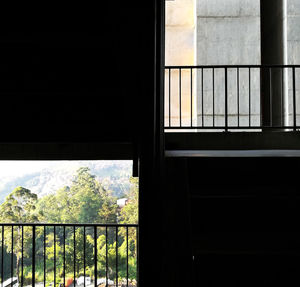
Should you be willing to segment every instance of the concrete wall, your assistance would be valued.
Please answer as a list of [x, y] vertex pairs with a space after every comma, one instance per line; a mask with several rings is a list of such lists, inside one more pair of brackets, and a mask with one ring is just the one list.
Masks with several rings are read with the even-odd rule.
[[299, 64], [300, 62], [300, 1], [298, 0], [289, 0], [287, 1], [288, 15], [288, 25], [287, 29], [288, 29], [287, 33], [288, 37], [288, 64]]
[[[260, 0], [198, 0], [196, 8], [197, 20], [197, 65], [230, 65], [253, 64], [260, 64]], [[239, 75], [240, 85], [238, 90], [237, 81], [237, 69], [230, 69], [228, 72], [228, 101], [229, 125], [249, 125], [249, 120], [252, 125], [257, 125], [259, 121], [259, 112], [260, 106], [259, 99], [259, 70], [251, 70], [251, 87], [249, 88], [249, 69], [241, 69]], [[224, 85], [225, 81], [225, 74], [224, 69], [217, 69], [215, 72], [215, 88], [214, 92], [215, 112], [216, 117], [213, 119], [213, 106], [212, 101], [213, 91], [212, 70], [205, 70], [203, 75], [204, 85], [202, 89], [202, 71], [198, 71], [198, 89], [197, 93], [198, 99], [198, 125], [201, 126], [203, 120], [205, 125], [213, 125], [213, 120], [216, 126], [225, 124], [225, 89]], [[251, 98], [250, 109], [251, 117], [248, 116], [249, 112], [249, 93]], [[238, 119], [238, 112], [240, 115]]]
[[[195, 0], [178, 0], [174, 1], [166, 1], [166, 57], [165, 61], [166, 65], [195, 65], [195, 50], [196, 29], [195, 25], [196, 21], [195, 14]], [[165, 100], [165, 124], [168, 125], [170, 120], [171, 125], [179, 125], [180, 121], [180, 104], [181, 106], [181, 123], [184, 125], [191, 124], [191, 116], [192, 114], [192, 119], [196, 124], [196, 89], [191, 89], [191, 71], [182, 69], [181, 74], [181, 105], [180, 103], [179, 80], [179, 70], [172, 70], [170, 75], [171, 81], [171, 89], [169, 89], [169, 71], [166, 72], [165, 85]], [[171, 110], [171, 116], [169, 119], [169, 96], [170, 94]], [[192, 78], [196, 78], [193, 73]]]
[[214, 65], [245, 64], [260, 64], [260, 11], [259, 0], [198, 0], [196, 12], [197, 14], [197, 65], [205, 65], [209, 64]]
[[[261, 64], [260, 39], [260, 0], [176, 0], [166, 2], [166, 65], [228, 65]], [[202, 86], [202, 70], [193, 70], [192, 78], [190, 70], [181, 70], [181, 86], [182, 125], [190, 125], [192, 120], [194, 125], [213, 125], [213, 111], [215, 115], [214, 125], [224, 125], [225, 100], [224, 69], [215, 69], [215, 83], [213, 91], [212, 69], [204, 69]], [[243, 125], [248, 126], [250, 121], [251, 125], [260, 125], [260, 69], [251, 70], [251, 82], [249, 86], [249, 69], [239, 69], [239, 87], [237, 87], [237, 69], [229, 69], [228, 74], [228, 101], [229, 125]], [[300, 0], [288, 0], [288, 64], [300, 64]], [[165, 116], [166, 124], [179, 125], [180, 120], [179, 83], [179, 71], [174, 70], [171, 74], [171, 94], [169, 88], [169, 71], [166, 72], [166, 87]], [[289, 97], [289, 124], [292, 124], [292, 74], [290, 69], [288, 73]], [[300, 114], [300, 69], [296, 71], [297, 85], [297, 113]], [[171, 95], [171, 118], [169, 122], [169, 95]], [[191, 77], [194, 84], [191, 90]]]

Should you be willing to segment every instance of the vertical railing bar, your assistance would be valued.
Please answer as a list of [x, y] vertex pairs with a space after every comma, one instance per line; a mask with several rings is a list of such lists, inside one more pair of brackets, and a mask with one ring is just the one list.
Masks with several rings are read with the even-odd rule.
[[169, 67], [169, 127], [171, 127], [171, 70]]
[[36, 245], [35, 239], [36, 233], [36, 227], [37, 226], [33, 225], [32, 230], [32, 235], [33, 239], [32, 237], [33, 242], [32, 251], [32, 287], [35, 287], [35, 261]]
[[281, 126], [284, 126], [284, 109], [283, 105], [284, 89], [284, 67], [282, 67], [281, 70], [281, 89], [282, 87], [281, 92]]
[[296, 78], [295, 67], [293, 67], [293, 119], [294, 131], [296, 131], [296, 124], [297, 126], [296, 119]]
[[46, 287], [46, 226], [44, 226], [44, 249], [43, 253], [44, 259], [44, 287]]
[[97, 228], [98, 227], [94, 226], [94, 275], [95, 279], [94, 286], [97, 287]]
[[227, 80], [228, 76], [228, 71], [226, 66], [225, 69], [225, 132], [229, 131], [228, 130], [228, 84]]
[[213, 127], [215, 127], [215, 68], [212, 68], [212, 75], [213, 79], [212, 77], [213, 89]]
[[249, 66], [249, 127], [251, 127], [251, 69]]
[[84, 243], [83, 250], [84, 254], [83, 255], [84, 263], [83, 261], [84, 267], [84, 287], [86, 287], [86, 277], [85, 279], [86, 275], [86, 228], [84, 225], [83, 230], [83, 245]]
[[65, 242], [66, 234], [66, 226], [64, 226], [63, 229], [63, 269], [64, 279], [63, 277], [64, 282], [64, 286], [66, 286], [65, 282], [66, 280], [66, 273], [65, 275], [66, 271], [66, 240]]
[[136, 258], [137, 266], [137, 287], [139, 287], [139, 234], [138, 225], [136, 228], [136, 254], [137, 260]]
[[202, 67], [201, 72], [201, 91], [202, 99], [201, 97], [202, 101], [202, 127], [204, 127], [204, 88], [203, 86], [204, 84], [203, 77], [204, 79], [203, 75], [204, 71]]
[[106, 287], [108, 287], [108, 227], [106, 226], [105, 230], [106, 246]]
[[126, 244], [127, 242], [126, 247], [126, 260], [127, 258], [126, 266], [127, 282], [127, 287], [128, 287], [128, 282], [129, 284], [128, 279], [129, 275], [128, 264], [128, 258], [129, 254], [128, 249], [129, 242], [128, 241], [128, 226], [126, 226]]
[[14, 241], [13, 243], [14, 239], [14, 236], [13, 231], [14, 233], [14, 228], [12, 224], [12, 229], [11, 238], [12, 242], [11, 243], [11, 286], [13, 286], [13, 259]]
[[54, 226], [54, 287], [56, 287], [56, 226]]
[[193, 70], [191, 67], [190, 71], [191, 75], [191, 80], [190, 78], [191, 84], [191, 127], [193, 127]]
[[73, 263], [74, 267], [73, 265], [74, 271], [74, 286], [76, 286], [76, 234], [75, 236], [76, 231], [75, 224], [73, 227], [73, 238], [74, 236], [73, 241], [74, 246], [73, 251], [73, 257], [74, 261]]
[[[259, 121], [260, 127], [263, 127], [262, 110], [262, 88], [260, 83], [259, 88], [259, 98], [260, 102], [259, 109]], [[259, 79], [261, 83], [262, 80], [262, 76], [265, 72], [265, 71], [261, 66], [259, 69]]]
[[22, 233], [21, 244], [21, 252], [22, 254], [21, 253], [22, 258], [21, 267], [21, 287], [23, 287], [24, 279], [24, 226], [22, 226], [21, 229]]
[[237, 71], [237, 103], [238, 119], [238, 127], [240, 127], [240, 71], [238, 66]]
[[116, 226], [116, 286], [118, 286], [118, 226]]
[[269, 69], [269, 74], [270, 82], [270, 86], [269, 90], [270, 90], [269, 94], [270, 110], [270, 125], [272, 128], [273, 124], [273, 114], [272, 109], [273, 111], [272, 95], [272, 71], [270, 66]]
[[2, 243], [1, 248], [1, 256], [2, 254], [1, 259], [1, 283], [2, 287], [5, 287], [3, 286], [4, 280], [4, 265], [3, 267], [4, 263], [4, 228], [5, 228], [3, 224], [2, 227], [2, 232], [1, 245]]
[[179, 70], [179, 105], [180, 121], [180, 127], [182, 127], [182, 109], [181, 111], [182, 107], [181, 105], [182, 103], [182, 96], [181, 91], [182, 93], [181, 88], [182, 90], [181, 84], [182, 86], [181, 79], [181, 67]]

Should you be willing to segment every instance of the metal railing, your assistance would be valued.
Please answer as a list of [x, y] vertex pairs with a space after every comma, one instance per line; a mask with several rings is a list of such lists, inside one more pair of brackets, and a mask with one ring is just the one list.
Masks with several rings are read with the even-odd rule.
[[73, 282], [71, 286], [109, 286], [138, 286], [138, 225], [134, 224], [125, 225], [117, 224], [50, 224], [38, 223], [34, 224], [20, 223], [0, 223], [1, 249], [0, 265], [1, 286], [45, 286], [66, 286]]
[[[296, 131], [300, 128], [300, 101], [299, 97], [300, 83], [300, 65], [226, 65], [222, 66], [165, 66], [165, 130], [226, 131], [242, 130], [249, 131], [277, 130], [278, 129]], [[275, 122], [274, 118], [275, 112], [281, 119]], [[273, 91], [276, 84], [281, 91]], [[280, 99], [274, 96], [280, 92]], [[268, 89], [262, 92], [263, 86]], [[268, 102], [266, 107], [266, 99]]]

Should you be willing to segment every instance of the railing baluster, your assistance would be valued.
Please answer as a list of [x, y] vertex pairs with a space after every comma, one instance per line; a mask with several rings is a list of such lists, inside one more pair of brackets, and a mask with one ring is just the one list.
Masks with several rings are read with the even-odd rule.
[[116, 286], [118, 286], [118, 226], [116, 226]]
[[169, 127], [171, 127], [171, 69], [169, 69]]
[[182, 77], [181, 73], [182, 71], [180, 67], [179, 72], [179, 105], [180, 121], [180, 127], [182, 127], [182, 106], [181, 108], [182, 100], [182, 86], [181, 88], [182, 84], [181, 81], [182, 81], [181, 77]]
[[108, 287], [108, 229], [107, 225], [105, 231], [106, 243], [105, 241], [106, 247], [106, 287]]
[[281, 126], [284, 126], [284, 116], [285, 118], [284, 111], [284, 69], [282, 66], [281, 71]]
[[74, 235], [73, 242], [74, 246], [73, 251], [73, 255], [74, 263], [73, 261], [74, 267], [73, 265], [74, 269], [74, 286], [76, 286], [76, 236], [75, 232], [76, 234], [75, 224], [73, 227], [73, 237]]
[[293, 123], [294, 131], [296, 131], [296, 124], [297, 126], [296, 121], [296, 77], [295, 68], [294, 66], [292, 71], [293, 75]]
[[64, 286], [66, 286], [66, 240], [65, 242], [66, 234], [66, 226], [64, 226], [63, 229], [63, 273], [64, 279], [63, 277], [64, 282]]
[[251, 127], [251, 69], [250, 67], [248, 73], [249, 71], [249, 127]]
[[225, 132], [229, 131], [228, 130], [228, 81], [227, 83], [228, 77], [228, 71], [226, 66], [225, 71]]
[[95, 279], [94, 286], [97, 287], [97, 228], [98, 227], [94, 226], [94, 275]]
[[127, 287], [128, 287], [128, 279], [129, 275], [128, 268], [128, 258], [129, 254], [128, 249], [129, 242], [128, 241], [128, 227], [126, 227], [126, 257], [127, 263], [126, 261], [126, 266], [127, 270], [126, 268], [127, 280]]
[[84, 243], [83, 250], [84, 254], [83, 255], [84, 263], [83, 261], [84, 265], [84, 287], [86, 287], [86, 277], [85, 279], [86, 275], [86, 228], [84, 225], [83, 230], [83, 245]]
[[44, 238], [43, 236], [44, 240], [44, 247], [43, 245], [44, 249], [43, 253], [44, 265], [43, 263], [44, 267], [44, 287], [46, 287], [46, 226], [44, 226]]
[[269, 95], [270, 111], [270, 127], [274, 126], [273, 125], [273, 121], [272, 118], [273, 120], [272, 105], [273, 107], [272, 98], [272, 71], [270, 67], [269, 68], [269, 76], [270, 82], [269, 80], [270, 84], [269, 91]]
[[2, 225], [2, 231], [1, 246], [1, 281], [2, 287], [5, 287], [3, 286], [4, 280], [4, 225]]
[[32, 250], [32, 286], [35, 287], [35, 259], [36, 247], [36, 243], [35, 239], [36, 235], [36, 227], [37, 226], [33, 225], [32, 232], [32, 239], [33, 243]]
[[11, 234], [11, 286], [13, 286], [13, 256], [14, 254], [13, 255], [14, 245], [14, 237], [13, 230], [14, 232], [14, 228], [12, 225]]
[[239, 73], [240, 75], [239, 66], [237, 69], [237, 104], [238, 120], [237, 118], [238, 122], [238, 128], [240, 125], [240, 87], [239, 80], [240, 82], [239, 77], [240, 79]]
[[212, 76], [213, 92], [213, 127], [215, 127], [215, 68], [213, 68], [212, 71]]
[[56, 226], [54, 226], [54, 287], [56, 287]]
[[201, 102], [202, 110], [202, 127], [204, 127], [204, 90], [203, 86], [204, 84], [203, 75], [203, 71], [204, 71], [202, 67], [201, 72], [201, 94], [202, 104]]
[[22, 233], [21, 244], [21, 254], [22, 258], [21, 267], [21, 287], [23, 287], [24, 281], [24, 226], [22, 226], [21, 229]]
[[[259, 79], [260, 83], [259, 88], [259, 99], [260, 103], [259, 108], [259, 124], [262, 129], [263, 126], [263, 108], [262, 99], [263, 101], [262, 92], [262, 87], [261, 83], [263, 78], [263, 73], [264, 75], [265, 71], [262, 67], [260, 67], [259, 72]], [[262, 131], [264, 130], [260, 130]]]
[[190, 80], [191, 82], [191, 127], [193, 127], [193, 69], [191, 68], [190, 70], [191, 76]]
[[137, 267], [137, 287], [139, 287], [139, 228], [140, 227], [136, 226], [136, 255], [137, 259], [136, 257]]

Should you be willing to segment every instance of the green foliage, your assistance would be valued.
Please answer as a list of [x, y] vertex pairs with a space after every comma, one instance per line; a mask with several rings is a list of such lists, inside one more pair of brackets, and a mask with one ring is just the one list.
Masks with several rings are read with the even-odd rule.
[[12, 191], [6, 198], [4, 203], [0, 207], [0, 220], [3, 222], [11, 222], [15, 223], [30, 222], [38, 222], [38, 217], [35, 212], [37, 200], [37, 195], [29, 190], [25, 188], [19, 186]]
[[[97, 255], [98, 269], [100, 274], [105, 274], [106, 270], [106, 263], [108, 267], [108, 277], [112, 279], [116, 278], [116, 268], [115, 270], [116, 262], [116, 257], [117, 251], [118, 253], [118, 278], [125, 278], [127, 275], [127, 241], [121, 238], [118, 241], [118, 251], [117, 250], [117, 245], [116, 241], [106, 244], [106, 236], [102, 234], [97, 239]], [[130, 279], [136, 279], [136, 267], [135, 244], [133, 240], [129, 240], [128, 245], [128, 274]], [[94, 238], [90, 234], [87, 238], [87, 240], [92, 247], [93, 245], [93, 257], [94, 255]]]
[[[6, 198], [4, 203], [0, 207], [0, 220], [3, 222], [11, 222], [15, 223], [32, 222], [38, 222], [38, 217], [35, 211], [36, 211], [37, 195], [33, 193], [29, 190], [25, 188], [19, 186], [12, 191]], [[20, 260], [22, 252], [22, 243], [24, 256], [28, 254], [31, 247], [30, 240], [31, 234], [32, 234], [28, 228], [21, 228], [19, 225], [18, 227], [10, 228], [10, 230], [4, 230], [4, 243], [6, 247], [7, 252], [14, 253], [16, 257], [16, 264], [17, 274], [19, 274]], [[11, 245], [15, 246], [13, 250], [11, 250]], [[23, 244], [22, 241], [22, 234], [23, 236]]]
[[[137, 224], [138, 222], [138, 205], [139, 207], [138, 200], [138, 178], [131, 178], [130, 180], [131, 184], [131, 187], [128, 193], [128, 200], [129, 202], [124, 206], [120, 212], [120, 223], [123, 224]], [[128, 235], [129, 241], [134, 242], [134, 246], [137, 246], [137, 237], [136, 230], [132, 228], [128, 230]], [[120, 230], [120, 234], [124, 239], [127, 236], [125, 228], [121, 228]], [[136, 256], [136, 252], [134, 255]]]
[[123, 207], [120, 214], [121, 220], [120, 222], [123, 224], [137, 224], [138, 222], [138, 178], [131, 178], [130, 182], [131, 182], [132, 185], [128, 193], [128, 200], [129, 200], [128, 204]]
[[59, 222], [65, 223], [67, 219], [66, 220], [67, 215], [71, 213], [70, 207], [72, 204], [72, 200], [69, 193], [70, 191], [69, 187], [63, 187], [56, 192], [56, 194], [45, 196], [38, 200], [37, 207], [38, 213], [43, 215], [42, 220], [43, 221], [48, 223], [52, 223]]
[[[112, 195], [112, 191], [105, 190], [101, 184], [90, 172], [89, 168], [83, 167], [77, 170], [71, 185], [60, 189], [54, 194], [46, 196], [38, 200], [37, 196], [28, 189], [21, 187], [14, 189], [12, 193], [8, 195], [4, 203], [0, 207], [0, 221], [5, 222], [21, 223], [25, 222], [32, 223], [36, 222], [59, 223], [137, 223], [138, 217], [138, 179], [131, 179], [132, 187], [127, 195], [129, 202], [122, 210], [118, 209], [117, 198]], [[66, 236], [64, 240], [62, 227], [56, 227], [56, 235], [54, 239], [53, 227], [36, 227], [36, 270], [37, 282], [43, 281], [44, 231], [46, 232], [46, 245], [47, 284], [53, 280], [54, 272], [53, 260], [55, 255], [56, 261], [56, 282], [62, 282], [63, 275], [63, 258], [65, 249], [66, 267], [66, 277], [73, 277], [74, 267], [74, 247], [76, 256], [75, 266], [77, 275], [83, 274], [83, 265], [86, 264], [86, 274], [92, 277], [94, 273], [94, 228], [87, 227], [84, 239], [83, 227], [77, 227], [74, 235], [74, 229], [70, 227], [65, 228]], [[119, 228], [118, 235], [118, 242], [116, 242], [116, 228], [108, 227], [107, 239], [105, 229], [98, 227], [97, 232], [97, 255], [99, 276], [105, 275], [106, 263], [109, 268], [108, 277], [113, 280], [116, 276], [115, 266], [116, 262], [116, 251], [118, 247], [118, 258], [119, 278], [126, 277], [127, 263], [127, 250], [129, 255], [128, 262], [129, 278], [136, 279], [136, 233], [135, 228], [128, 228], [128, 249], [127, 245], [127, 228]], [[23, 246], [25, 283], [30, 285], [32, 258], [32, 227], [15, 227], [12, 231], [10, 227], [5, 228], [4, 236], [5, 254], [15, 253], [16, 273], [20, 275], [20, 260]], [[11, 251], [12, 237], [14, 249]]]
[[39, 200], [37, 207], [39, 213], [43, 213], [44, 217], [43, 221], [51, 223], [57, 222], [66, 223], [116, 223], [117, 217], [117, 205], [116, 203], [117, 199], [111, 195], [111, 192], [105, 190], [99, 182], [95, 178], [95, 176], [90, 174], [90, 170], [86, 167], [79, 168], [70, 187], [65, 187], [57, 191], [56, 195], [49, 195], [44, 197]]

